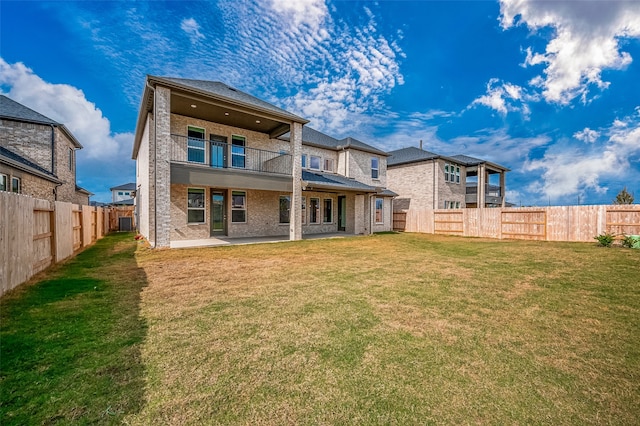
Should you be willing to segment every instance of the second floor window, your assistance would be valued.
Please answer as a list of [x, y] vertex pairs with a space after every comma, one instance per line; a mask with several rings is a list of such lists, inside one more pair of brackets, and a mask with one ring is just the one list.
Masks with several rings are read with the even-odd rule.
[[321, 158], [316, 156], [311, 156], [310, 158], [310, 162], [309, 167], [310, 169], [319, 170], [320, 170], [321, 166]]
[[307, 168], [307, 158], [306, 154], [303, 154], [301, 158], [302, 168]]
[[245, 168], [246, 166], [245, 141], [245, 137], [233, 135], [232, 138], [232, 167]]
[[0, 174], [0, 191], [7, 191], [7, 176], [3, 174]]
[[68, 155], [68, 166], [70, 171], [73, 171], [73, 162], [74, 152], [72, 148], [69, 148]]
[[379, 179], [379, 160], [377, 157], [373, 157], [372, 159], [371, 157], [371, 178], [374, 179]]
[[333, 159], [325, 159], [324, 168], [325, 171], [333, 173], [334, 169], [333, 164]]
[[188, 129], [187, 156], [187, 160], [190, 162], [204, 163], [205, 159], [205, 130], [200, 128], [189, 126]]

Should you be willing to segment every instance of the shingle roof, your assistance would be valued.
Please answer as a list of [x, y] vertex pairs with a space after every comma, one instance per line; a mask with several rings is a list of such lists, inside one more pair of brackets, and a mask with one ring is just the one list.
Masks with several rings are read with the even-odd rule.
[[441, 155], [414, 147], [409, 147], [389, 152], [390, 156], [387, 161], [387, 166], [392, 166], [423, 161], [438, 159], [440, 158], [461, 164], [465, 166], [475, 166], [479, 164], [490, 164], [493, 166], [509, 171], [509, 169], [503, 166], [470, 156], [464, 155], [447, 156]]
[[312, 172], [304, 170], [302, 172], [302, 180], [307, 183], [307, 187], [314, 187], [338, 189], [351, 191], [372, 192], [376, 192], [376, 188], [353, 179], [348, 178], [340, 175], [329, 174], [317, 172]]
[[17, 120], [44, 124], [57, 125], [61, 124], [19, 103], [11, 99], [4, 95], [0, 95], [0, 117], [13, 119]]
[[12, 119], [13, 120], [55, 126], [65, 133], [72, 142], [77, 148], [82, 148], [82, 146], [79, 142], [64, 125], [57, 122], [21, 104], [9, 98], [4, 95], [0, 95], [0, 118]]
[[54, 174], [35, 163], [5, 148], [0, 146], [0, 159], [3, 159], [10, 164], [16, 165], [24, 167], [27, 171], [42, 177], [49, 180], [60, 183], [61, 181]]
[[372, 146], [356, 139], [351, 137], [347, 137], [339, 141], [342, 145], [348, 148], [352, 147], [358, 149], [368, 152], [375, 153], [381, 155], [387, 156], [387, 153]]
[[162, 77], [150, 76], [148, 77], [159, 81], [163, 80], [169, 82], [185, 87], [208, 93], [208, 94], [224, 98], [231, 101], [274, 113], [280, 116], [285, 116], [297, 121], [305, 123], [308, 121], [300, 117], [274, 105], [218, 81], [199, 80], [170, 77]]
[[477, 158], [465, 155], [456, 155], [451, 157], [453, 159], [457, 160], [462, 163], [463, 163], [468, 166], [471, 166], [481, 164], [486, 162], [485, 160], [477, 159]]
[[136, 188], [136, 183], [128, 183], [124, 184], [110, 188], [110, 191], [117, 190], [135, 190]]
[[[302, 130], [302, 141], [303, 145], [308, 145], [333, 150], [337, 151], [338, 150], [352, 148], [367, 152], [385, 156], [389, 154], [361, 141], [350, 137], [339, 140], [312, 128], [308, 126], [304, 126]], [[281, 137], [283, 140], [289, 140], [290, 136], [290, 132]]]
[[387, 160], [387, 165], [390, 166], [402, 164], [422, 161], [436, 159], [441, 157], [440, 155], [424, 150], [414, 147], [409, 147], [389, 152], [389, 157]]

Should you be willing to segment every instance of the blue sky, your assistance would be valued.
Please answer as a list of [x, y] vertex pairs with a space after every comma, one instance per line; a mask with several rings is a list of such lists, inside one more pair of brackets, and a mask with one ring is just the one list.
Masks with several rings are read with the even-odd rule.
[[561, 205], [610, 203], [624, 186], [640, 200], [640, 2], [634, 1], [362, 1], [282, 0], [199, 2], [70, 2], [0, 1], [0, 92], [66, 125], [85, 147], [78, 153], [78, 183], [96, 194], [92, 200], [109, 201], [109, 187], [135, 180], [135, 164], [130, 158], [137, 113], [146, 74], [222, 81], [311, 120], [310, 126], [339, 138], [350, 135], [387, 151], [423, 143], [426, 149], [445, 155], [466, 154], [508, 166], [507, 200], [520, 205]]

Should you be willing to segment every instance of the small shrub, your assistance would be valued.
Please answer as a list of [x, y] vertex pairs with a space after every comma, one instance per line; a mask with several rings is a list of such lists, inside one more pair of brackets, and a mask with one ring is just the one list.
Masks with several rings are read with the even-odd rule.
[[636, 243], [636, 237], [629, 235], [624, 235], [621, 241], [623, 247], [630, 248], [634, 248], [634, 246]]
[[607, 247], [611, 247], [612, 244], [615, 238], [616, 237], [612, 234], [606, 233], [594, 237], [598, 242], [600, 246]]

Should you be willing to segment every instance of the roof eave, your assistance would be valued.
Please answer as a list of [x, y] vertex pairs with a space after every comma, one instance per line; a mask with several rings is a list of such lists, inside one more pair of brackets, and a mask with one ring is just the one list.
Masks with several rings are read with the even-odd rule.
[[17, 161], [0, 154], [0, 161], [10, 166], [31, 174], [35, 175], [39, 177], [52, 182], [56, 184], [62, 184], [63, 182], [56, 177], [48, 174]]

